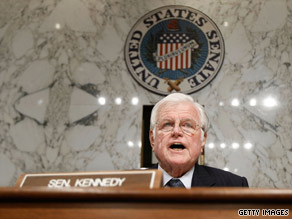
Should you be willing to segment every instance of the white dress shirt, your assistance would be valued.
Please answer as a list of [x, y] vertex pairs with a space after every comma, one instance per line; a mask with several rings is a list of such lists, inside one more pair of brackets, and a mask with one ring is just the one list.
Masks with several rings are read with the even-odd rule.
[[[195, 167], [194, 167], [191, 169], [185, 174], [181, 177], [177, 179], [180, 179], [183, 184], [184, 184], [185, 188], [190, 189], [191, 187], [192, 180], [193, 174]], [[169, 180], [170, 180], [174, 177], [171, 176], [158, 165], [158, 169], [163, 171], [163, 186], [165, 186]]]

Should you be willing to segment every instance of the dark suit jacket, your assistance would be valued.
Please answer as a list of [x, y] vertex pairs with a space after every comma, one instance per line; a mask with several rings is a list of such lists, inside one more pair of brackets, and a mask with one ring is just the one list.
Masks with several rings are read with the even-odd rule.
[[195, 170], [192, 179], [192, 187], [222, 187], [248, 187], [248, 182], [246, 178], [244, 177], [239, 176], [229, 172], [215, 168], [206, 166], [202, 166], [197, 164], [195, 166]]
[[[223, 170], [211, 167], [205, 166], [203, 166], [196, 164], [192, 179], [192, 183], [191, 186], [194, 187], [248, 187], [248, 182], [246, 178], [234, 174]], [[156, 164], [154, 168], [155, 168], [159, 167]]]

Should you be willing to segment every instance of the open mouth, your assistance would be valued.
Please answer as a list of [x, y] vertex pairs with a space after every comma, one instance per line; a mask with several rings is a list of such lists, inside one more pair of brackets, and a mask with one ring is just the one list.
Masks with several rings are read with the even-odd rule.
[[179, 151], [185, 149], [185, 146], [181, 144], [175, 143], [176, 144], [172, 144], [170, 147], [171, 149]]

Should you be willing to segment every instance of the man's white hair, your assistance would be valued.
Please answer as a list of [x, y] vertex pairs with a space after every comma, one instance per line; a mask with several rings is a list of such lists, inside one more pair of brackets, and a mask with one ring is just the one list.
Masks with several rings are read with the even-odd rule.
[[203, 132], [207, 132], [208, 126], [209, 121], [207, 115], [203, 106], [198, 103], [194, 101], [192, 97], [188, 95], [180, 93], [174, 93], [167, 96], [155, 104], [154, 108], [152, 109], [150, 121], [150, 129], [153, 130], [155, 129], [155, 123], [156, 125], [158, 119], [157, 116], [160, 109], [163, 105], [170, 103], [190, 102], [192, 103], [199, 112], [200, 118], [200, 125], [203, 131]]

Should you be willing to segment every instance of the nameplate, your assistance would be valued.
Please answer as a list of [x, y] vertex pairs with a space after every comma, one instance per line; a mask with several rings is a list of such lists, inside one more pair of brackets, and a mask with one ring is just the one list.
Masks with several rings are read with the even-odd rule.
[[91, 172], [64, 173], [53, 173], [31, 174], [22, 174], [17, 181], [15, 186], [20, 187], [36, 187], [38, 186], [52, 188], [81, 187], [81, 188], [94, 187], [104, 187], [108, 188], [113, 187], [122, 187], [157, 188], [161, 187], [162, 183], [162, 172], [159, 170], [136, 170], [134, 171], [113, 171]]

